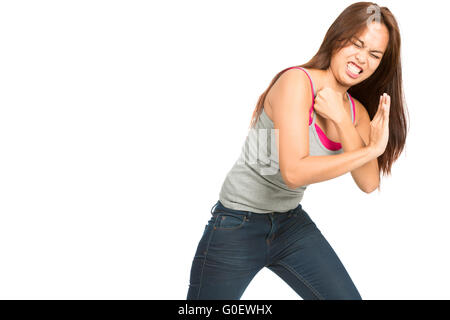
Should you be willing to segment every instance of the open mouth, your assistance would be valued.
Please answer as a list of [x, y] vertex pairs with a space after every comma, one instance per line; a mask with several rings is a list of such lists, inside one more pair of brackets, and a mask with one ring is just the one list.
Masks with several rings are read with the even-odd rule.
[[347, 65], [347, 70], [349, 70], [352, 74], [357, 75], [361, 74], [363, 71], [363, 70], [356, 66], [354, 63], [350, 62]]

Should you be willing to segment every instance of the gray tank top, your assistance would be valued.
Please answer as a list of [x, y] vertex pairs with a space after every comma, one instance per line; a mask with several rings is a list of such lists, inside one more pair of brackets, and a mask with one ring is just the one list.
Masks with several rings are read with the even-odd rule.
[[[256, 213], [285, 212], [295, 208], [303, 198], [304, 191], [308, 185], [302, 186], [295, 189], [288, 188], [282, 178], [279, 168], [278, 151], [276, 146], [274, 124], [263, 109], [254, 128], [251, 128], [242, 147], [240, 156], [228, 173], [222, 185], [219, 195], [219, 201], [226, 207], [236, 210], [250, 211]], [[316, 122], [316, 114], [313, 107], [316, 93], [310, 74], [302, 67], [291, 67], [303, 70], [309, 77], [314, 98], [310, 111], [309, 134], [309, 144], [310, 156], [328, 155], [339, 154], [343, 152], [341, 145], [327, 138]], [[353, 124], [355, 116], [354, 101], [348, 93]], [[311, 119], [311, 111], [313, 116]]]

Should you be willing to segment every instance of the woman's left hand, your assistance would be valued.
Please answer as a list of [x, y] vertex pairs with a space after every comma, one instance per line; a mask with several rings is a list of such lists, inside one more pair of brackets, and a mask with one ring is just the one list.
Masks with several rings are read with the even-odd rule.
[[332, 121], [337, 124], [341, 123], [348, 116], [345, 111], [343, 99], [341, 94], [328, 87], [324, 87], [324, 88], [318, 91], [316, 96], [314, 105], [314, 109], [319, 115]]

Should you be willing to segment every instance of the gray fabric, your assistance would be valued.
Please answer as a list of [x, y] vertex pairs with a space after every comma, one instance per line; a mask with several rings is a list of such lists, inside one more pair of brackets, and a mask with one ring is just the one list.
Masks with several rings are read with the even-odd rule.
[[[227, 175], [222, 185], [219, 195], [220, 202], [226, 207], [236, 210], [251, 211], [256, 213], [285, 212], [297, 207], [303, 197], [304, 192], [308, 185], [302, 186], [295, 189], [289, 189], [284, 182], [279, 169], [278, 152], [276, 145], [274, 125], [263, 109], [254, 129], [250, 129], [243, 146], [239, 157]], [[323, 146], [315, 129], [315, 111], [313, 111], [313, 120], [309, 128], [309, 147], [311, 156], [339, 154], [343, 152], [342, 148], [335, 151], [330, 150]], [[352, 108], [352, 104], [349, 98], [350, 108]], [[314, 96], [316, 96], [315, 90], [313, 86]]]

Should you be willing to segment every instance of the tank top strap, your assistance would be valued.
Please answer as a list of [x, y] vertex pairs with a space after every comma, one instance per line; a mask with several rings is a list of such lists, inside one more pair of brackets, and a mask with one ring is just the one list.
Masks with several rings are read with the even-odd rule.
[[[311, 112], [310, 111], [310, 118], [311, 117], [309, 125], [309, 126], [314, 125], [315, 125], [316, 121], [316, 113], [314, 109], [314, 113], [313, 111], [312, 114], [312, 118], [311, 116]], [[313, 109], [312, 107], [311, 110], [312, 112], [313, 110]]]
[[316, 92], [314, 84], [312, 80], [312, 78], [309, 72], [305, 69], [301, 67], [295, 67], [298, 68], [304, 71], [307, 75], [310, 81], [311, 86], [313, 95], [313, 98], [315, 98], [316, 94]]
[[352, 117], [352, 123], [355, 124], [355, 117], [356, 119], [355, 110], [355, 104], [353, 99], [349, 93], [347, 92], [348, 97], [350, 102], [350, 109]]
[[310, 74], [307, 70], [302, 67], [298, 67], [294, 66], [294, 67], [287, 68], [286, 71], [291, 69], [296, 68], [304, 71], [307, 75], [309, 79], [312, 91], [312, 102], [309, 113], [309, 126], [312, 124], [314, 119], [313, 120], [312, 113], [314, 117], [314, 113], [313, 111], [314, 107], [314, 104], [316, 93], [315, 87]]

